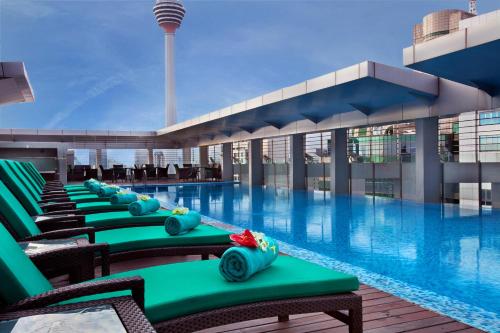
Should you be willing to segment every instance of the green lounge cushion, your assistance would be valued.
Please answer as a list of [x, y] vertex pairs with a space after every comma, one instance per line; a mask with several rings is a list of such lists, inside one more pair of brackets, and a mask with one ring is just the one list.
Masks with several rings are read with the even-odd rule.
[[43, 212], [37, 202], [33, 197], [26, 187], [21, 183], [21, 181], [14, 172], [7, 164], [5, 160], [0, 160], [0, 178], [9, 189], [18, 199], [29, 213], [29, 214], [34, 216], [42, 214]]
[[111, 204], [110, 202], [102, 201], [100, 202], [96, 202], [80, 203], [76, 204], [76, 209], [83, 211], [102, 211], [106, 210], [107, 211], [114, 210], [118, 211], [122, 210], [123, 211], [127, 211], [128, 209], [128, 205], [126, 204]]
[[1, 180], [0, 183], [0, 213], [6, 220], [15, 232], [20, 238], [24, 238], [40, 234], [40, 230], [35, 223], [32, 218], [20, 203], [9, 190]]
[[71, 190], [67, 190], [66, 192], [68, 196], [77, 196], [93, 194], [88, 190], [77, 190], [75, 191]]
[[[214, 309], [261, 301], [334, 294], [353, 291], [358, 289], [359, 283], [356, 277], [328, 269], [296, 258], [281, 255], [268, 269], [257, 274], [247, 281], [239, 283], [226, 281], [220, 274], [218, 268], [219, 260], [197, 261], [157, 266], [115, 274], [105, 279], [122, 277], [139, 276], [145, 278], [145, 313], [149, 320], [154, 323], [186, 315]], [[98, 299], [127, 294], [123, 292], [114, 292], [75, 299], [70, 302]]]
[[68, 191], [89, 191], [87, 190], [89, 189], [82, 185], [68, 185], [64, 186], [64, 189]]
[[86, 194], [84, 195], [70, 195], [69, 198], [70, 201], [77, 203], [92, 202], [96, 202], [105, 201], [109, 202], [109, 198], [101, 198], [99, 197], [95, 194]]
[[133, 224], [148, 223], [154, 223], [163, 224], [167, 217], [171, 216], [171, 211], [167, 210], [160, 210], [156, 212], [148, 215], [140, 216], [135, 216], [131, 215], [128, 211], [124, 211], [110, 212], [90, 214], [85, 217], [86, 226], [93, 227], [109, 226], [114, 224], [119, 225]]
[[230, 242], [229, 233], [223, 230], [207, 225], [201, 225], [187, 234], [176, 236], [171, 236], [166, 233], [163, 225], [159, 226], [151, 226], [123, 228], [100, 231], [96, 233], [96, 243], [104, 242], [109, 244], [110, 248], [110, 252], [115, 252], [153, 248], [157, 247], [176, 246], [209, 245], [220, 244], [226, 244]]
[[31, 260], [26, 256], [20, 247], [1, 223], [0, 224], [0, 274], [1, 278], [0, 289], [0, 293], [2, 300], [10, 304], [14, 303], [23, 299], [29, 297], [51, 290], [52, 286], [49, 282], [35, 266]]

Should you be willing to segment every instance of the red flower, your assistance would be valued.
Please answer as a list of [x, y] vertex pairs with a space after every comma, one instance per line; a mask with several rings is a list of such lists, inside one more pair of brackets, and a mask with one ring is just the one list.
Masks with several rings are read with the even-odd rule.
[[230, 235], [230, 239], [238, 244], [242, 246], [255, 248], [258, 247], [258, 244], [254, 237], [250, 231], [250, 230], [246, 229], [243, 233], [239, 234], [234, 234]]

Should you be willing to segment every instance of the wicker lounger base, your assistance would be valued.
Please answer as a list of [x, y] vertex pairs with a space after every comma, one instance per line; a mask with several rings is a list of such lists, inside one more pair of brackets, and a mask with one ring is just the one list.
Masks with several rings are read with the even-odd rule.
[[[361, 296], [350, 293], [332, 295], [268, 301], [242, 305], [203, 312], [182, 317], [158, 323], [154, 325], [157, 332], [184, 333], [196, 331], [212, 327], [262, 318], [274, 317], [278, 317], [280, 321], [287, 321], [289, 315], [306, 313], [323, 312], [343, 322], [349, 326], [349, 333], [362, 333], [362, 303]], [[341, 310], [348, 310], [347, 314], [339, 311]]]
[[[203, 260], [208, 260], [209, 256], [212, 255], [219, 257], [230, 247], [234, 246], [234, 244], [230, 243], [229, 244], [213, 245], [185, 246], [176, 246], [155, 248], [147, 249], [135, 250], [112, 253], [109, 256], [110, 263], [113, 263], [122, 261], [146, 258], [154, 257], [171, 256], [200, 255]], [[101, 265], [101, 258], [97, 258], [96, 265]]]

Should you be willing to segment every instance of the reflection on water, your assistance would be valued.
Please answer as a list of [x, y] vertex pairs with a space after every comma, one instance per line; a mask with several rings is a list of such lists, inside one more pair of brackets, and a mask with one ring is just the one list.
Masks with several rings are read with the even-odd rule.
[[280, 190], [269, 188], [227, 184], [210, 185], [134, 188], [139, 192], [144, 191], [162, 200], [176, 203], [199, 211], [203, 214], [227, 223], [264, 232], [277, 239], [377, 273], [382, 274], [496, 313], [500, 312], [500, 210], [485, 210], [481, 213], [451, 205], [420, 204], [384, 198], [330, 196], [326, 193]]

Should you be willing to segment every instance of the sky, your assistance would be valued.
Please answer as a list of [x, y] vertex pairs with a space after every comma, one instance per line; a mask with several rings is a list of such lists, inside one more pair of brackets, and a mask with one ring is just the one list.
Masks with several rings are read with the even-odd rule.
[[[402, 67], [402, 48], [411, 45], [412, 26], [430, 12], [446, 8], [467, 9], [467, 0], [357, 0], [289, 1], [185, 0], [186, 16], [176, 35], [177, 118], [182, 121], [366, 60]], [[0, 128], [155, 130], [164, 126], [164, 37], [152, 14], [153, 0], [0, 0], [0, 61], [24, 61], [35, 95], [35, 102], [0, 107]], [[478, 11], [483, 13], [500, 8], [500, 0], [478, 0]]]

